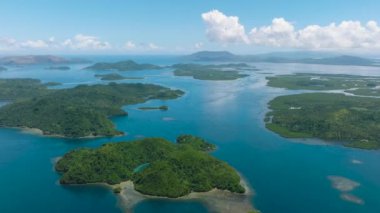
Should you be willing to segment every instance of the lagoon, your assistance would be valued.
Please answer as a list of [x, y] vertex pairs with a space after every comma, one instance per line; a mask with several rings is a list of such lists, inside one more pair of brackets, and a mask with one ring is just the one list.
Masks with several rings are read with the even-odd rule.
[[[25, 133], [16, 129], [0, 129], [0, 212], [121, 212], [117, 198], [110, 189], [97, 186], [62, 186], [58, 184], [59, 176], [52, 167], [56, 158], [71, 150], [81, 147], [97, 147], [104, 143], [136, 139], [143, 137], [163, 137], [173, 141], [179, 134], [192, 134], [204, 138], [218, 147], [217, 151], [211, 154], [227, 162], [241, 173], [256, 192], [252, 200], [253, 205], [264, 213], [318, 213], [322, 212], [329, 213], [343, 212], [348, 213], [367, 213], [380, 212], [380, 151], [354, 149], [341, 146], [320, 143], [316, 140], [285, 139], [266, 129], [263, 121], [269, 100], [279, 95], [300, 93], [310, 91], [294, 91], [267, 87], [265, 77], [277, 74], [288, 74], [299, 72], [374, 75], [380, 76], [380, 69], [375, 67], [333, 66], [321, 65], [253, 63], [267, 75], [248, 71], [243, 72], [251, 76], [233, 81], [203, 81], [174, 76], [170, 69], [123, 72], [125, 77], [145, 77], [144, 79], [132, 80], [125, 79], [117, 82], [132, 82], [153, 83], [182, 90], [187, 93], [179, 99], [163, 101], [155, 100], [142, 104], [125, 106], [124, 109], [129, 113], [129, 117], [117, 117], [112, 119], [118, 130], [125, 132], [124, 136], [112, 138], [86, 139], [79, 140], [47, 137]], [[85, 83], [92, 84], [105, 82], [96, 78], [93, 74], [107, 74], [111, 71], [98, 71], [82, 70], [87, 64], [75, 64], [68, 71], [48, 70], [41, 66], [11, 67], [6, 71], [0, 73], [0, 78], [27, 77], [37, 78], [45, 82], [57, 81], [63, 83], [59, 87], [70, 87]], [[161, 200], [147, 200], [137, 205], [134, 212], [139, 213], [158, 212], [208, 212], [207, 208], [199, 202], [177, 202]], [[332, 187], [329, 176], [338, 176], [347, 178], [361, 184], [349, 193], [363, 200], [361, 205], [342, 199], [339, 191]], [[163, 66], [182, 62], [175, 57], [167, 56], [153, 57], [98, 56], [90, 58], [93, 62], [114, 61], [125, 59], [133, 59], [140, 63], [150, 63]], [[153, 106], [168, 105], [169, 111], [142, 111], [137, 108], [148, 105]]]

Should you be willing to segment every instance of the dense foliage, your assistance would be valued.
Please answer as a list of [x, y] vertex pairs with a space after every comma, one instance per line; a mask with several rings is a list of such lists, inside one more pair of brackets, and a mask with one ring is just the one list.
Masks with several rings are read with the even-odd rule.
[[52, 70], [68, 70], [72, 69], [68, 66], [50, 66], [45, 69]]
[[156, 106], [158, 107], [150, 106], [140, 107], [137, 109], [144, 110], [156, 110], [167, 111], [169, 109], [168, 106], [164, 105], [160, 106]]
[[122, 80], [127, 78], [119, 74], [115, 73], [110, 73], [112, 74], [96, 74], [95, 77], [97, 77], [101, 79], [102, 80], [109, 80], [107, 81], [114, 80]]
[[202, 138], [190, 135], [182, 135], [178, 137], [177, 138], [176, 142], [179, 144], [184, 145], [188, 145], [197, 150], [202, 151], [212, 151], [216, 149], [216, 146], [213, 144], [209, 143]]
[[[239, 78], [250, 76], [246, 74], [240, 74], [239, 69], [246, 69], [250, 67], [247, 64], [242, 63], [238, 64], [226, 64], [212, 65], [190, 64], [176, 64], [171, 67], [175, 68], [174, 73], [177, 76], [189, 76], [199, 80], [235, 80]], [[254, 69], [256, 68], [251, 68]]]
[[[70, 152], [63, 156], [57, 163], [55, 167], [57, 171], [63, 173], [59, 183], [65, 184], [105, 183], [114, 184], [129, 180], [133, 181], [136, 190], [144, 194], [169, 197], [178, 197], [186, 195], [193, 191], [200, 192], [205, 192], [215, 188], [239, 193], [243, 193], [245, 190], [240, 184], [240, 178], [234, 169], [227, 164], [211, 156], [205, 152], [194, 148], [186, 142], [185, 144], [175, 144], [160, 138], [149, 138], [130, 142], [112, 143], [106, 144], [97, 149], [81, 149]], [[141, 165], [149, 165], [138, 173], [133, 170]]]
[[85, 68], [85, 69], [92, 70], [111, 70], [124, 71], [143, 70], [158, 69], [162, 69], [160, 68], [162, 67], [151, 64], [139, 64], [131, 60], [127, 60], [125, 61], [121, 61], [113, 63], [97, 63], [91, 66]]
[[[290, 89], [301, 90], [336, 90], [340, 89], [361, 88], [372, 88], [380, 85], [380, 77], [357, 76], [351, 75], [327, 74], [314, 74], [300, 73], [295, 75], [282, 75], [271, 77], [267, 77], [268, 81], [268, 86], [275, 87]], [[348, 90], [350, 93], [355, 90]]]
[[342, 94], [316, 93], [304, 94], [284, 96], [277, 97], [268, 104], [271, 110], [266, 116], [267, 128], [285, 137], [302, 137], [300, 138], [312, 137], [319, 138], [349, 146], [366, 149], [376, 149], [380, 148], [380, 99], [350, 96], [346, 96]]
[[27, 99], [47, 94], [51, 92], [47, 90], [47, 86], [51, 86], [48, 84], [42, 84], [40, 80], [34, 79], [30, 79], [24, 78], [26, 79], [0, 79], [0, 100], [16, 100]]
[[[121, 109], [122, 105], [141, 103], [151, 99], [173, 99], [180, 96], [184, 93], [179, 90], [173, 90], [160, 86], [148, 84], [121, 84], [111, 83], [107, 85], [91, 85], [93, 86], [81, 85], [71, 89], [53, 90], [48, 90], [42, 86], [35, 80], [28, 80], [32, 82], [27, 86], [21, 83], [17, 87], [13, 83], [10, 89], [6, 90], [0, 90], [0, 94], [4, 97], [20, 97], [29, 96], [34, 97], [27, 99], [18, 101], [0, 108], [0, 127], [25, 127], [41, 129], [45, 135], [60, 135], [68, 137], [103, 136], [110, 136], [122, 134], [115, 129], [113, 124], [109, 119], [110, 116], [126, 115], [127, 113]], [[29, 86], [34, 84], [38, 85], [34, 89]]]

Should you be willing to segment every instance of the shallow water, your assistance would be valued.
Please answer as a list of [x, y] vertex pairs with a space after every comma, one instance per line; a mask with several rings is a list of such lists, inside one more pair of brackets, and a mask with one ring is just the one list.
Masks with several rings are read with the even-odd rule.
[[[165, 137], [173, 142], [178, 134], [194, 134], [200, 136], [217, 145], [218, 149], [213, 155], [231, 164], [245, 177], [256, 193], [252, 200], [255, 206], [264, 213], [282, 213], [286, 212], [299, 213], [334, 213], [338, 212], [353, 213], [369, 213], [380, 212], [380, 152], [355, 149], [300, 140], [285, 139], [265, 129], [263, 119], [267, 109], [267, 102], [278, 95], [299, 93], [304, 91], [289, 91], [282, 89], [266, 87], [265, 76], [270, 74], [258, 74], [248, 71], [252, 75], [247, 78], [227, 82], [201, 81], [185, 77], [174, 77], [170, 69], [145, 71], [124, 72], [120, 74], [130, 77], [146, 77], [139, 80], [124, 80], [118, 82], [135, 82], [154, 83], [187, 91], [181, 99], [165, 101], [152, 101], [148, 103], [123, 107], [129, 112], [129, 117], [119, 117], [113, 119], [118, 129], [127, 133], [124, 137], [78, 140], [43, 137], [37, 135], [27, 134], [15, 129], [0, 129], [0, 212], [121, 212], [116, 199], [111, 190], [96, 186], [61, 186], [57, 183], [59, 176], [53, 169], [54, 159], [70, 150], [81, 147], [97, 147], [106, 142], [136, 139], [143, 137]], [[74, 65], [70, 71], [45, 70], [43, 66], [9, 68], [9, 71], [0, 73], [0, 78], [27, 77], [38, 78], [45, 82], [54, 81], [62, 82], [62, 87], [71, 87], [81, 83], [106, 83], [94, 77], [95, 73], [108, 73], [80, 70], [86, 65]], [[282, 74], [301, 72], [358, 74], [363, 75], [380, 75], [380, 68], [313, 65], [259, 63], [255, 65], [264, 72]], [[136, 213], [157, 212], [207, 212], [206, 208], [198, 202], [177, 202], [158, 200], [149, 200], [141, 203], [134, 209]], [[339, 191], [333, 188], [327, 176], [340, 176], [348, 178], [361, 184], [350, 194], [362, 198], [365, 204], [359, 205], [342, 199]], [[167, 65], [177, 62], [175, 57], [135, 57], [136, 61]], [[159, 106], [168, 105], [169, 111], [143, 111], [136, 109], [140, 106]], [[114, 61], [131, 57], [99, 57], [93, 57], [93, 61]]]

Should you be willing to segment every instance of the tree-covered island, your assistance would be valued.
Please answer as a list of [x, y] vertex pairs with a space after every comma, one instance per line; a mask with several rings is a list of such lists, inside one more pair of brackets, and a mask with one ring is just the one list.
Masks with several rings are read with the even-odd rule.
[[154, 70], [161, 69], [161, 67], [156, 65], [150, 64], [139, 64], [134, 61], [130, 60], [124, 60], [126, 61], [122, 61], [111, 63], [104, 62], [100, 63], [97, 63], [93, 65], [89, 66], [83, 69], [98, 71], [107, 70], [125, 71], [129, 71], [148, 70]]
[[200, 138], [188, 135], [180, 136], [177, 143], [173, 143], [161, 138], [148, 138], [129, 142], [111, 143], [105, 144], [99, 148], [95, 149], [89, 149], [85, 148], [72, 151], [64, 155], [55, 165], [56, 170], [62, 174], [60, 181], [61, 184], [75, 184], [98, 183], [117, 184], [127, 181], [132, 181], [134, 185], [134, 189], [143, 194], [165, 197], [175, 198], [184, 196], [192, 192], [207, 192], [213, 189], [227, 190], [236, 193], [244, 193], [245, 189], [240, 183], [240, 177], [236, 171], [226, 163], [219, 160], [208, 154], [207, 151], [211, 151], [216, 147]]
[[[248, 64], [240, 63], [238, 64], [219, 64], [213, 65], [191, 64], [176, 64], [171, 67], [175, 69], [174, 71], [174, 75], [179, 76], [188, 76], [198, 80], [212, 80], [216, 81], [223, 80], [234, 80], [246, 77], [250, 75], [240, 73], [240, 70], [246, 70], [250, 68]], [[254, 69], [256, 68], [251, 68]]]
[[126, 77], [121, 75], [117, 73], [111, 73], [109, 74], [96, 74], [95, 77], [102, 79], [100, 80], [109, 81], [114, 81], [118, 80], [133, 79], [133, 80], [144, 79], [141, 77]]
[[53, 135], [76, 138], [80, 137], [97, 136], [113, 136], [123, 134], [117, 130], [109, 118], [113, 116], [127, 115], [127, 113], [120, 108], [124, 105], [141, 103], [153, 99], [174, 99], [179, 97], [184, 93], [179, 90], [173, 90], [161, 86], [149, 84], [121, 84], [111, 83], [107, 85], [81, 85], [74, 88], [53, 90], [48, 88], [38, 80], [30, 79], [0, 79], [0, 99], [12, 100], [12, 103], [0, 108], [0, 127], [9, 127], [32, 128], [40, 129], [46, 135]]
[[364, 76], [351, 75], [339, 74], [321, 74], [301, 73], [296, 74], [286, 75], [280, 75], [271, 77], [267, 77], [268, 82], [268, 86], [296, 90], [346, 90], [351, 93], [352, 90], [347, 89], [360, 88], [371, 89], [375, 89], [375, 87], [380, 85], [380, 77]]
[[267, 128], [285, 137], [294, 138], [318, 138], [347, 146], [365, 149], [380, 149], [380, 99], [363, 97], [347, 96], [342, 94], [324, 93], [308, 93], [304, 94], [282, 96], [278, 97], [268, 103], [271, 111], [267, 113], [265, 120]]

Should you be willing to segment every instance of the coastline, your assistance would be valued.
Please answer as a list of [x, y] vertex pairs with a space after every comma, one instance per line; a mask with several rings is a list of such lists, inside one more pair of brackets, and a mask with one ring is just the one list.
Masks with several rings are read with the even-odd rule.
[[3, 128], [16, 129], [21, 131], [22, 133], [36, 135], [44, 137], [60, 138], [71, 139], [92, 139], [110, 137], [116, 137], [125, 135], [125, 133], [121, 132], [121, 134], [119, 134], [111, 136], [99, 135], [95, 136], [91, 134], [91, 135], [80, 137], [68, 137], [63, 135], [55, 134], [44, 134], [43, 130], [37, 128], [23, 127], [10, 127], [4, 126], [6, 127], [0, 127]]
[[154, 199], [165, 200], [173, 200], [182, 201], [193, 200], [198, 201], [204, 204], [209, 209], [213, 212], [224, 213], [228, 213], [232, 212], [236, 213], [240, 213], [257, 212], [251, 202], [251, 198], [254, 193], [250, 188], [245, 180], [241, 177], [241, 184], [246, 190], [244, 194], [233, 193], [226, 190], [213, 189], [207, 192], [191, 192], [190, 194], [177, 198], [171, 198], [155, 196], [147, 195], [141, 193], [135, 190], [133, 182], [131, 181], [122, 182], [122, 183], [114, 185], [107, 185], [113, 190], [120, 188], [121, 190], [119, 194], [118, 193], [119, 204], [123, 211], [127, 213], [133, 212], [134, 207], [139, 203], [144, 200]]

